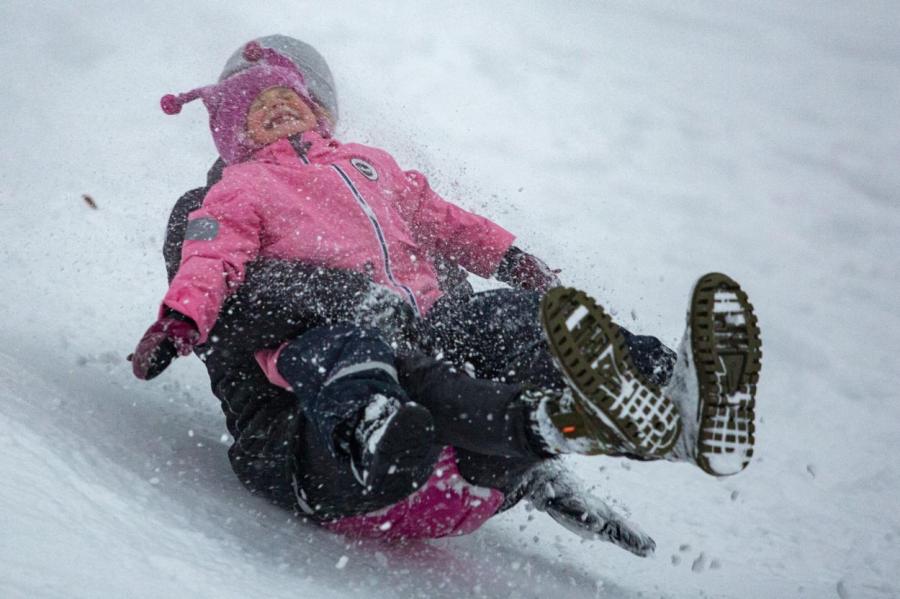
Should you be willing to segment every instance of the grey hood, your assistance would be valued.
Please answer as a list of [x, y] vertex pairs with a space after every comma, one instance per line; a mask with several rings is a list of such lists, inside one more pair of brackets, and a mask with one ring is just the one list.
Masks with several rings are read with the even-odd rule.
[[[255, 39], [263, 48], [271, 48], [283, 54], [289, 58], [303, 75], [308, 88], [314, 100], [328, 112], [334, 125], [339, 115], [336, 89], [332, 74], [324, 58], [309, 44], [285, 35], [275, 34]], [[219, 78], [219, 82], [238, 72], [254, 65], [243, 57], [243, 51], [246, 44], [242, 44], [229, 58]]]

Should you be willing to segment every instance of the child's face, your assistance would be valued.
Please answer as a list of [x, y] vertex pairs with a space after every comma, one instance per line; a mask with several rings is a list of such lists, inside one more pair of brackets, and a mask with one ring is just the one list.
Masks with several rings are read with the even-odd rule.
[[250, 106], [247, 116], [246, 131], [253, 141], [262, 145], [267, 145], [277, 140], [313, 129], [317, 125], [316, 116], [312, 110], [299, 96], [295, 91], [285, 87], [272, 87], [260, 93]]

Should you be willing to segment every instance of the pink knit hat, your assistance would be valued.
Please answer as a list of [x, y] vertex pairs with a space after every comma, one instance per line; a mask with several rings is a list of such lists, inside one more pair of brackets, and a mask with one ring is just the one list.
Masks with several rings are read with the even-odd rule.
[[[234, 164], [247, 159], [261, 145], [253, 141], [245, 131], [247, 114], [252, 103], [261, 92], [272, 87], [281, 86], [292, 89], [317, 113], [302, 75], [290, 59], [270, 48], [264, 48], [254, 41], [245, 46], [243, 53], [245, 60], [259, 64], [238, 72], [217, 84], [198, 88], [177, 96], [169, 94], [162, 97], [160, 103], [163, 111], [168, 114], [178, 114], [182, 105], [201, 97], [210, 115], [210, 128], [219, 154], [227, 164]], [[330, 123], [326, 118], [318, 117], [317, 132], [326, 137], [330, 136]]]

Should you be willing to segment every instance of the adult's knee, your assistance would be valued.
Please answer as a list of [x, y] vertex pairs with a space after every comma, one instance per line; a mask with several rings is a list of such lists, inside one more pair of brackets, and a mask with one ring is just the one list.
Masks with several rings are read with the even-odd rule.
[[502, 376], [511, 356], [540, 343], [543, 338], [538, 317], [540, 294], [531, 291], [511, 289], [497, 289], [476, 294], [462, 301], [439, 302], [426, 319], [424, 325], [427, 340], [426, 349], [432, 353], [441, 352], [449, 360], [459, 366], [466, 362], [473, 364], [479, 376], [487, 377]]
[[280, 352], [276, 366], [279, 372], [295, 389], [319, 389], [342, 376], [366, 370], [381, 371], [396, 380], [393, 350], [377, 330], [348, 324], [341, 324], [311, 329], [288, 343]]
[[408, 399], [398, 380], [393, 349], [375, 329], [346, 325], [335, 325], [311, 330], [289, 343], [281, 352], [277, 360], [277, 369], [301, 399], [304, 413], [319, 436], [319, 442], [335, 454], [337, 440], [347, 436], [346, 431], [354, 427], [375, 395], [391, 397], [405, 403]]

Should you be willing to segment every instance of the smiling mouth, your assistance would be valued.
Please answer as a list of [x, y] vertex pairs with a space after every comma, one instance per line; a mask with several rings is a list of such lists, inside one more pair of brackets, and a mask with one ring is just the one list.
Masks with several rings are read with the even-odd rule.
[[288, 123], [300, 121], [300, 117], [292, 112], [283, 112], [277, 114], [266, 122], [265, 129], [270, 130]]

